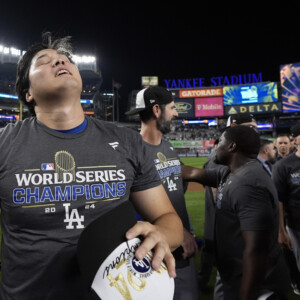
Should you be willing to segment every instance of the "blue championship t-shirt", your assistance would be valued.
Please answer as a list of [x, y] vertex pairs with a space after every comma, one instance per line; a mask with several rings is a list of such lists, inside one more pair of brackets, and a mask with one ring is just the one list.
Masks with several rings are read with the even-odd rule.
[[84, 228], [97, 217], [123, 202], [128, 201], [130, 192], [144, 190], [161, 184], [159, 178], [139, 133], [127, 128], [123, 128], [89, 117], [86, 129], [77, 134], [66, 134], [49, 129], [34, 118], [29, 118], [0, 130], [0, 198], [3, 240], [2, 245], [2, 272], [1, 299], [27, 300], [54, 299], [85, 299], [86, 295], [83, 289], [76, 256], [77, 241]]

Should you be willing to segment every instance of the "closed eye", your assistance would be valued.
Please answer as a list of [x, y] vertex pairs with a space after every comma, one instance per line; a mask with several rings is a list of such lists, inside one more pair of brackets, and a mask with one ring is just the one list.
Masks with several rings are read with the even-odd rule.
[[51, 61], [49, 56], [46, 54], [42, 54], [44, 55], [39, 56], [36, 61], [36, 64], [37, 66], [47, 64], [51, 62], [49, 61]]

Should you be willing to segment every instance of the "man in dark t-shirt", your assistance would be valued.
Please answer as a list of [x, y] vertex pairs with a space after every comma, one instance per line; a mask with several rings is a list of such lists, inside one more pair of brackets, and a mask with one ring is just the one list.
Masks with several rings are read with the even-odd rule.
[[278, 192], [279, 202], [281, 212], [280, 217], [280, 223], [279, 240], [285, 247], [293, 251], [297, 262], [298, 270], [300, 270], [300, 196], [300, 146], [300, 122], [291, 128], [291, 132], [293, 135], [295, 143], [297, 146], [297, 152], [290, 154], [276, 163], [273, 168], [272, 177]]
[[223, 286], [225, 300], [250, 299], [256, 299], [260, 296], [264, 296], [264, 299], [287, 299], [287, 293], [289, 281], [287, 269], [277, 240], [278, 236], [278, 200], [275, 186], [272, 181], [256, 158], [259, 150], [259, 135], [251, 128], [244, 126], [235, 126], [226, 130], [221, 136], [216, 153], [216, 162], [228, 166], [228, 169], [210, 170], [204, 170], [198, 171], [198, 182], [211, 186], [217, 186], [217, 197], [215, 223], [216, 260]]

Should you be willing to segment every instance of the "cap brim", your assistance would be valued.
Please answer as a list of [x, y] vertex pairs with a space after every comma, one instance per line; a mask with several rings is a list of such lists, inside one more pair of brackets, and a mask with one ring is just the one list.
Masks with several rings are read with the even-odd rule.
[[142, 111], [146, 109], [144, 108], [137, 108], [133, 109], [127, 112], [125, 112], [125, 115], [133, 115], [137, 114]]
[[77, 254], [79, 265], [84, 283], [90, 288], [96, 273], [105, 258], [120, 244], [127, 240], [125, 234], [128, 230], [130, 228], [136, 224], [137, 220], [135, 211], [130, 201], [126, 201], [109, 211], [88, 225], [82, 232], [78, 242], [77, 250]]

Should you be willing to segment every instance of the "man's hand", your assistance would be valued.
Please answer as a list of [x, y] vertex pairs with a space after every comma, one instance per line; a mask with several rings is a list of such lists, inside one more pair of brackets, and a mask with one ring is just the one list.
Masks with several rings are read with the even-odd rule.
[[282, 227], [279, 231], [278, 240], [279, 244], [284, 247], [285, 247], [290, 250], [292, 251], [293, 250], [291, 240], [288, 234], [285, 229], [282, 229]]
[[188, 258], [196, 255], [198, 251], [198, 246], [193, 235], [187, 230], [184, 227], [184, 240], [182, 246], [184, 250], [183, 254], [182, 255], [184, 259], [186, 259]]
[[140, 235], [145, 238], [135, 253], [136, 258], [140, 260], [143, 259], [150, 250], [154, 250], [154, 255], [152, 261], [152, 266], [154, 270], [159, 270], [164, 259], [168, 268], [168, 272], [171, 277], [176, 278], [175, 265], [175, 260], [172, 254], [169, 246], [166, 237], [157, 225], [154, 225], [148, 222], [139, 222], [126, 232], [126, 239], [132, 239]]

